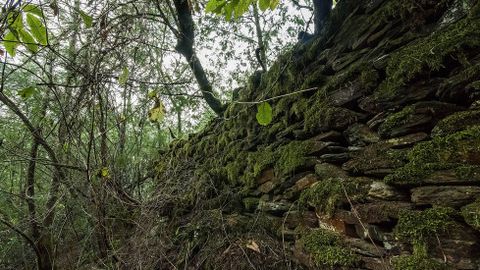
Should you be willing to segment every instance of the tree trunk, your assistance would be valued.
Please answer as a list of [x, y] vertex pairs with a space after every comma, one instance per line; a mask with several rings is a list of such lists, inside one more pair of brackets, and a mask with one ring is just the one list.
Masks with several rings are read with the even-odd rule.
[[259, 54], [259, 59], [257, 59], [261, 62], [260, 64], [264, 70], [265, 72], [268, 68], [268, 66], [266, 54], [266, 47], [263, 40], [263, 34], [262, 29], [260, 23], [260, 19], [258, 11], [258, 7], [255, 3], [253, 6], [253, 11], [255, 23], [256, 33], [258, 46]]
[[30, 160], [28, 165], [27, 174], [26, 198], [29, 214], [29, 222], [37, 258], [37, 265], [39, 270], [50, 270], [54, 269], [53, 254], [53, 250], [49, 233], [46, 230], [42, 231], [39, 225], [36, 214], [36, 206], [34, 198], [35, 194], [35, 179], [36, 161], [38, 152], [39, 144], [37, 140], [33, 139], [30, 155]]
[[206, 75], [206, 73], [201, 63], [197, 57], [193, 47], [194, 41], [194, 24], [188, 0], [173, 0], [176, 9], [179, 28], [177, 40], [176, 50], [185, 57], [198, 83], [204, 99], [213, 111], [218, 115], [222, 115], [225, 109], [225, 107], [218, 98], [214, 95], [212, 86]]
[[323, 25], [326, 18], [329, 14], [331, 10], [333, 2], [333, 0], [313, 0], [314, 10], [314, 34], [317, 35], [320, 33], [323, 28]]

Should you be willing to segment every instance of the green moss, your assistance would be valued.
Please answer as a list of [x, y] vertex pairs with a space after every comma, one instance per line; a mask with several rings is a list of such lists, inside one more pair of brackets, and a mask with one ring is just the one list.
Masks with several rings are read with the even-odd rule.
[[389, 133], [394, 128], [400, 126], [404, 124], [408, 121], [409, 117], [413, 115], [415, 113], [415, 109], [413, 105], [412, 106], [408, 106], [399, 112], [393, 114], [387, 117], [385, 121], [381, 124], [378, 131], [380, 135], [384, 136], [385, 135]]
[[304, 114], [305, 121], [304, 126], [305, 131], [314, 133], [322, 129], [322, 122], [327, 122], [329, 117], [330, 118], [334, 111], [328, 104], [324, 95], [322, 98], [320, 94], [316, 93], [315, 98], [310, 100], [308, 107]]
[[254, 211], [257, 207], [259, 203], [259, 198], [249, 197], [248, 198], [244, 198], [243, 201], [244, 208], [248, 211]]
[[476, 4], [471, 8], [469, 16], [472, 18], [479, 18], [480, 16], [480, 2], [476, 2], [478, 3]]
[[304, 165], [306, 161], [306, 158], [308, 151], [311, 147], [311, 141], [294, 141], [286, 145], [279, 147], [277, 151], [278, 155], [278, 160], [276, 160], [274, 168], [280, 175], [288, 175], [295, 172], [295, 170]]
[[308, 108], [308, 99], [304, 98], [299, 98], [301, 99], [297, 99], [297, 100], [290, 108], [290, 116], [294, 115], [298, 118], [303, 118], [304, 111], [305, 112]]
[[398, 169], [393, 174], [386, 176], [385, 181], [390, 184], [422, 184], [423, 179], [438, 170], [448, 170], [452, 169], [460, 180], [471, 181], [475, 179], [468, 179], [478, 173], [479, 160], [475, 157], [480, 150], [480, 126], [477, 125], [444, 137], [435, 137], [430, 141], [418, 143], [408, 154], [408, 158], [409, 162], [404, 166]]
[[361, 77], [362, 72], [366, 70], [371, 70], [372, 68], [371, 64], [368, 63], [361, 59], [366, 51], [359, 52], [353, 52], [347, 55], [342, 57], [344, 61], [351, 61], [351, 59], [355, 59], [352, 63], [347, 65], [344, 69], [338, 72], [331, 76], [322, 88], [320, 94], [329, 93], [345, 86], [346, 83], [350, 83], [356, 79], [357, 77]]
[[480, 20], [471, 20], [466, 18], [450, 26], [443, 31], [434, 32], [431, 36], [414, 41], [411, 45], [405, 46], [400, 50], [390, 55], [386, 71], [387, 79], [379, 86], [377, 94], [381, 97], [391, 97], [403, 86], [408, 82], [423, 72], [439, 71], [443, 66], [444, 61], [448, 55], [455, 55], [458, 50], [467, 47], [479, 46], [480, 42], [477, 37], [480, 35]]
[[392, 263], [395, 270], [437, 270], [450, 269], [447, 265], [439, 261], [432, 258], [428, 257], [426, 253], [415, 250], [413, 255], [403, 255], [392, 259]]
[[330, 105], [327, 97], [325, 91], [318, 91], [313, 98], [311, 98], [307, 107], [308, 109], [304, 113], [304, 130], [312, 134], [333, 129], [336, 130], [341, 130], [345, 128], [349, 125], [356, 122], [359, 119], [357, 114], [347, 109]]
[[379, 77], [378, 71], [373, 68], [368, 68], [360, 73], [360, 82], [363, 88], [368, 89], [372, 89], [376, 87], [378, 85]]
[[325, 266], [332, 267], [340, 266], [351, 267], [355, 265], [358, 259], [353, 253], [353, 252], [342, 246], [342, 244], [339, 235], [323, 229], [315, 229], [302, 236], [301, 241], [306, 251], [310, 253], [316, 265], [319, 267]]
[[261, 173], [267, 168], [274, 164], [277, 158], [277, 154], [274, 150], [273, 147], [269, 146], [259, 150], [257, 152], [250, 154], [248, 159], [250, 164], [253, 164], [253, 176], [256, 177], [260, 176]]
[[480, 110], [474, 110], [470, 111], [464, 111], [453, 114], [441, 120], [435, 127], [432, 131], [432, 136], [445, 136], [461, 130], [466, 129], [472, 127], [476, 125], [480, 125]]
[[445, 232], [455, 224], [452, 217], [455, 211], [451, 208], [439, 207], [435, 207], [423, 211], [405, 210], [400, 211], [398, 222], [394, 230], [396, 236], [401, 240], [411, 243], [413, 247], [413, 255], [403, 256], [398, 257], [393, 260], [394, 269], [403, 270], [405, 269], [410, 270], [427, 270], [448, 269], [447, 265], [429, 257], [427, 243], [435, 243], [438, 241], [430, 239], [438, 237], [438, 234]]
[[468, 205], [462, 208], [461, 213], [465, 220], [465, 222], [474, 228], [478, 230], [480, 230], [480, 199], [478, 199], [473, 203]]
[[448, 228], [454, 224], [452, 219], [453, 209], [444, 207], [435, 207], [422, 211], [404, 210], [399, 213], [399, 219], [395, 229], [396, 236], [400, 239], [410, 242], [415, 245], [421, 245], [428, 239], [440, 233], [445, 232]]
[[300, 88], [301, 89], [307, 89], [313, 87], [317, 87], [317, 86], [325, 84], [327, 78], [328, 77], [322, 74], [324, 74], [324, 70], [322, 68], [318, 68], [312, 72], [308, 73], [308, 75], [304, 78], [303, 83]]
[[248, 184], [249, 187], [254, 187], [255, 183], [255, 179], [259, 177], [264, 170], [268, 168], [273, 168], [277, 176], [286, 176], [294, 172], [305, 164], [307, 157], [308, 150], [310, 147], [310, 142], [293, 141], [286, 145], [275, 148], [271, 146], [260, 148], [256, 151], [248, 154], [247, 163], [244, 170], [242, 166], [242, 178], [244, 183]]
[[467, 86], [468, 89], [469, 87], [474, 89], [476, 90], [480, 90], [480, 81], [475, 81], [473, 82], [468, 85]]
[[316, 208], [316, 211], [327, 216], [332, 216], [337, 208], [347, 202], [345, 191], [349, 196], [351, 201], [356, 202], [361, 201], [365, 198], [367, 191], [362, 186], [361, 181], [356, 181], [356, 179], [348, 180], [339, 177], [335, 178], [327, 178], [314, 184], [309, 188], [303, 191], [298, 202], [305, 205], [310, 205]]
[[225, 167], [227, 174], [227, 176], [229, 183], [234, 184], [234, 185], [240, 182], [240, 177], [245, 165], [243, 165], [240, 159], [239, 161], [236, 161], [228, 163]]
[[405, 1], [391, 1], [387, 4], [383, 6], [383, 8], [378, 11], [375, 17], [377, 19], [383, 20], [387, 20], [391, 17], [395, 18], [399, 17], [401, 18], [405, 18], [410, 14], [416, 9], [420, 7], [419, 6], [416, 2], [415, 0], [407, 0]]
[[326, 215], [329, 216], [333, 215], [337, 207], [344, 202], [345, 194], [344, 196], [343, 185], [341, 179], [337, 178], [330, 178], [316, 183], [309, 188], [302, 192], [300, 199], [301, 204], [307, 204], [316, 207], [317, 211]]

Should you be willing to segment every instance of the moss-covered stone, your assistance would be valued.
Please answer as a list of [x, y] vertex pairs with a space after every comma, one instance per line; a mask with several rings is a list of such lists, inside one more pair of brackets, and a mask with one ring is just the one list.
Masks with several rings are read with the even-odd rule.
[[478, 154], [480, 151], [480, 126], [477, 125], [444, 137], [435, 137], [430, 141], [418, 143], [408, 154], [408, 158], [409, 162], [404, 166], [385, 178], [385, 181], [390, 184], [402, 184], [421, 185], [424, 179], [436, 171], [441, 170], [453, 170], [458, 178], [467, 182], [475, 181], [478, 171], [476, 168], [480, 165], [480, 161]]
[[438, 260], [431, 258], [424, 252], [418, 250], [419, 248], [415, 250], [413, 255], [403, 255], [392, 259], [392, 263], [395, 270], [439, 270], [450, 269], [446, 264], [441, 262]]
[[441, 119], [453, 113], [463, 110], [464, 108], [453, 104], [433, 101], [429, 101], [427, 102], [419, 102], [407, 107], [400, 111], [389, 116], [379, 127], [378, 131], [381, 136], [389, 138], [403, 135], [415, 132], [424, 131], [429, 131]]
[[307, 189], [302, 192], [299, 200], [301, 204], [306, 204], [315, 207], [317, 212], [328, 217], [332, 216], [337, 208], [348, 203], [347, 194], [351, 202], [358, 202], [364, 200], [368, 191], [369, 185], [355, 179], [341, 178], [337, 177], [335, 178], [331, 177], [315, 183]]
[[453, 209], [442, 207], [435, 207], [437, 208], [432, 208], [422, 211], [406, 210], [400, 211], [398, 223], [395, 228], [395, 232], [396, 236], [415, 245], [424, 243], [427, 239], [445, 231], [454, 224], [452, 219]]
[[465, 220], [465, 222], [474, 228], [478, 230], [480, 230], [480, 199], [477, 199], [477, 201], [462, 208], [461, 213]]
[[406, 154], [405, 150], [401, 149], [390, 149], [391, 145], [390, 143], [382, 142], [366, 146], [363, 150], [356, 154], [351, 160], [347, 162], [343, 165], [343, 169], [356, 174], [360, 173], [364, 174], [373, 175], [377, 174], [378, 172], [382, 173], [382, 171], [390, 171], [394, 169], [398, 168], [404, 165], [406, 158]]
[[[405, 47], [390, 55], [388, 65], [386, 70], [387, 74], [387, 78], [380, 86], [378, 90], [377, 95], [385, 97], [394, 96], [396, 91], [423, 72], [437, 71], [445, 67], [443, 64], [448, 55], [453, 55], [463, 47], [471, 47], [480, 45], [480, 40], [477, 38], [480, 33], [480, 20], [474, 20], [466, 18], [456, 23], [451, 25], [443, 31], [438, 31], [427, 37], [421, 39], [417, 39], [414, 43]], [[432, 44], [437, 45], [432, 48]]]
[[311, 141], [294, 141], [286, 145], [279, 147], [277, 150], [278, 156], [278, 160], [276, 160], [274, 168], [280, 175], [287, 175], [293, 173], [300, 167], [304, 166], [306, 162], [306, 157], [311, 147]]
[[398, 112], [390, 116], [383, 122], [379, 128], [379, 133], [382, 135], [389, 133], [396, 127], [403, 125], [407, 122], [409, 117], [412, 116], [415, 112], [415, 110], [413, 106], [409, 106]]
[[318, 91], [315, 98], [311, 99], [308, 108], [305, 112], [304, 117], [304, 130], [312, 134], [332, 129], [342, 131], [347, 128], [351, 124], [357, 122], [359, 118], [358, 114], [345, 108], [337, 107], [329, 105], [328, 101], [326, 96], [322, 96]]
[[445, 136], [480, 124], [480, 110], [472, 110], [468, 111], [458, 112], [443, 119], [436, 125], [432, 131], [432, 136], [436, 137], [439, 136]]
[[336, 267], [340, 266], [347, 267], [353, 267], [357, 263], [358, 259], [352, 251], [342, 246], [340, 236], [332, 232], [322, 229], [314, 229], [303, 235], [301, 241], [306, 251], [310, 253], [315, 264], [319, 267]]
[[408, 269], [414, 270], [419, 269], [423, 270], [438, 269], [448, 269], [447, 265], [437, 260], [430, 257], [428, 251], [429, 247], [429, 243], [435, 243], [438, 241], [432, 240], [440, 234], [445, 232], [455, 224], [452, 218], [454, 212], [453, 208], [435, 207], [423, 211], [407, 210], [400, 211], [398, 222], [394, 230], [396, 235], [399, 239], [410, 243], [413, 247], [413, 255], [406, 255], [395, 258], [393, 261], [394, 268], [399, 270]]

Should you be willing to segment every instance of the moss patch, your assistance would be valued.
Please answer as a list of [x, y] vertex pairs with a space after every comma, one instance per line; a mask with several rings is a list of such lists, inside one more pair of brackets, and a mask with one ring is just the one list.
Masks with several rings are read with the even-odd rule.
[[480, 35], [480, 21], [466, 18], [441, 31], [435, 32], [431, 36], [417, 40], [410, 45], [405, 47], [391, 55], [386, 70], [387, 74], [387, 78], [380, 86], [378, 90], [377, 95], [386, 97], [395, 95], [396, 91], [417, 76], [424, 72], [437, 71], [443, 68], [444, 61], [448, 55], [453, 55], [461, 48], [465, 48], [479, 46], [480, 42], [477, 37]]
[[461, 213], [465, 220], [465, 222], [474, 228], [478, 230], [480, 230], [480, 199], [477, 199], [477, 201], [462, 208]]
[[295, 141], [283, 146], [279, 147], [277, 151], [278, 155], [278, 159], [275, 163], [274, 169], [281, 175], [287, 175], [295, 172], [295, 170], [304, 165], [306, 161], [306, 156], [308, 152], [311, 147], [311, 142], [307, 141], [304, 142], [300, 141]]
[[304, 114], [304, 130], [312, 134], [323, 131], [326, 131], [331, 129], [338, 130], [343, 130], [349, 125], [358, 121], [358, 115], [354, 112], [344, 108], [332, 106], [328, 102], [325, 92], [317, 92], [313, 98], [309, 101], [308, 108]]
[[425, 249], [418, 246], [414, 251], [413, 255], [405, 255], [397, 257], [392, 259], [392, 263], [395, 270], [437, 270], [450, 269], [447, 265], [439, 261], [429, 257], [428, 256]]
[[411, 243], [413, 247], [413, 255], [396, 257], [393, 261], [394, 268], [400, 270], [406, 269], [411, 270], [417, 269], [428, 270], [447, 269], [447, 265], [441, 263], [428, 256], [428, 248], [427, 243], [431, 242], [436, 243], [434, 240], [429, 240], [441, 233], [445, 232], [455, 224], [452, 218], [454, 211], [452, 208], [439, 207], [427, 209], [423, 211], [405, 210], [400, 211], [398, 222], [394, 230], [397, 237], [401, 240]]
[[254, 211], [257, 207], [259, 203], [259, 198], [251, 197], [247, 197], [249, 198], [244, 198], [243, 201], [244, 208], [248, 211]]
[[436, 207], [421, 211], [405, 210], [400, 212], [399, 216], [399, 220], [395, 228], [395, 234], [401, 239], [414, 243], [420, 243], [433, 236], [436, 234], [446, 231], [453, 223], [451, 216], [454, 212], [452, 208]]
[[476, 125], [480, 125], [480, 110], [474, 110], [472, 111], [465, 111], [456, 113], [445, 118], [440, 121], [439, 122], [432, 131], [432, 136], [436, 137], [439, 136], [444, 136], [472, 127]]
[[415, 110], [414, 106], [408, 106], [399, 112], [395, 113], [390, 116], [380, 125], [379, 130], [378, 130], [380, 135], [384, 136], [389, 133], [396, 127], [406, 124], [410, 117], [415, 114]]
[[333, 267], [338, 266], [351, 267], [355, 265], [358, 260], [353, 252], [342, 246], [339, 235], [323, 229], [314, 229], [304, 235], [301, 239], [301, 241], [306, 251], [312, 255], [313, 260], [318, 267], [326, 266]]
[[480, 163], [478, 156], [478, 152], [480, 152], [480, 126], [477, 125], [444, 137], [435, 137], [432, 141], [418, 143], [408, 154], [408, 158], [409, 162], [404, 166], [385, 178], [385, 181], [390, 184], [404, 184], [421, 185], [424, 178], [439, 170], [444, 170], [453, 169], [460, 180], [471, 181], [470, 177], [474, 176], [476, 169]]
[[337, 208], [347, 203], [345, 192], [349, 195], [351, 201], [357, 202], [361, 201], [365, 198], [367, 191], [361, 185], [360, 181], [338, 178], [329, 178], [315, 183], [309, 188], [303, 191], [299, 200], [301, 204], [308, 205], [315, 207], [317, 211], [327, 216], [332, 216]]

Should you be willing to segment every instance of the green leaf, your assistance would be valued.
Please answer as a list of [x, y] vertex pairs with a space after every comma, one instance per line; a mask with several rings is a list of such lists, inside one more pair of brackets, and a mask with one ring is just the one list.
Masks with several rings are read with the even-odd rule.
[[8, 54], [12, 57], [14, 57], [16, 53], [16, 50], [19, 44], [20, 44], [13, 32], [9, 31], [4, 37], [4, 41], [3, 44]]
[[100, 170], [100, 173], [101, 177], [106, 178], [108, 178], [110, 176], [109, 169], [110, 168], [104, 167]]
[[27, 99], [33, 96], [37, 91], [37, 89], [35, 87], [31, 86], [18, 91], [17, 93], [21, 98], [26, 99]]
[[29, 50], [34, 53], [38, 51], [38, 45], [37, 45], [35, 40], [31, 34], [27, 31], [25, 29], [21, 29], [19, 32], [19, 35], [20, 39]]
[[43, 17], [43, 13], [41, 9], [36, 5], [32, 4], [27, 4], [23, 6], [23, 11], [29, 13], [34, 14], [40, 17]]
[[155, 90], [153, 90], [148, 93], [148, 98], [153, 99], [157, 97], [157, 91]]
[[260, 104], [258, 104], [257, 109], [256, 119], [260, 125], [266, 126], [271, 123], [272, 119], [272, 108], [268, 102], [264, 102]]
[[13, 29], [16, 31], [23, 29], [23, 13], [17, 12], [11, 12], [10, 14], [9, 12], [7, 19], [9, 28]]
[[93, 20], [92, 16], [88, 15], [88, 14], [81, 10], [80, 9], [79, 13], [82, 18], [83, 21], [86, 27], [87, 28], [91, 28], [93, 25]]
[[129, 76], [129, 71], [127, 67], [124, 67], [121, 75], [119, 76], [118, 81], [120, 86], [125, 86], [128, 80]]
[[270, 9], [273, 10], [277, 7], [280, 1], [281, 0], [270, 0]]
[[27, 22], [30, 28], [31, 32], [31, 33], [38, 42], [39, 43], [43, 45], [47, 45], [47, 33], [46, 29], [43, 24], [42, 21], [35, 16], [31, 14], [27, 14]]
[[207, 4], [204, 11], [217, 14], [220, 14], [222, 10], [226, 3], [225, 0], [210, 0]]
[[270, 0], [259, 0], [259, 7], [261, 11], [263, 11], [267, 10], [270, 6]]
[[231, 3], [226, 5], [225, 5], [224, 9], [222, 10], [224, 10], [224, 14], [226, 19], [226, 21], [231, 21], [232, 17], [232, 14], [234, 10], [234, 5], [233, 7]]
[[150, 109], [148, 115], [150, 121], [153, 122], [159, 122], [163, 120], [165, 113], [165, 108], [162, 102], [160, 101], [159, 101], [154, 108]]

